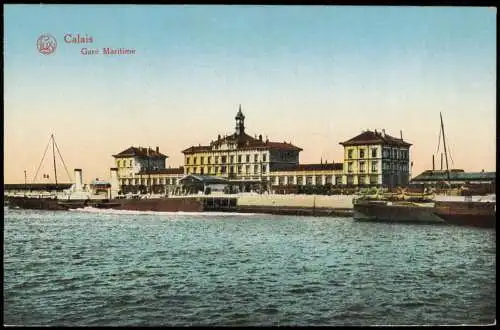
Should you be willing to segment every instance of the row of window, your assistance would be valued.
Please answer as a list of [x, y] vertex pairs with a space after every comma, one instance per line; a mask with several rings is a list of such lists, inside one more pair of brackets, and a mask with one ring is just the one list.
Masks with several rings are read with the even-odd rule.
[[[369, 163], [367, 162], [361, 161], [360, 160], [358, 169], [360, 173], [362, 173], [366, 172], [366, 163]], [[377, 172], [378, 170], [378, 161], [372, 161], [371, 164], [371, 172]], [[353, 172], [353, 162], [348, 162], [348, 172]]]
[[117, 166], [120, 167], [127, 167], [127, 163], [129, 167], [132, 167], [133, 165], [133, 160], [128, 160], [130, 161], [124, 160], [118, 160], [117, 162]]
[[383, 162], [382, 167], [383, 171], [388, 171], [386, 170], [392, 171], [409, 172], [409, 167], [408, 163], [395, 163]]
[[[335, 184], [342, 183], [342, 175], [332, 176], [329, 175], [324, 177], [324, 182], [321, 174], [316, 176], [305, 176], [305, 181], [303, 176], [273, 176], [269, 179], [271, 184], [278, 185], [294, 184], [295, 185], [310, 185], [314, 184], [318, 185], [329, 184]], [[148, 178], [122, 179], [121, 182], [122, 185], [174, 185], [178, 184], [178, 178], [151, 178], [151, 180]], [[370, 175], [369, 180], [364, 176], [358, 176], [358, 184], [378, 184], [378, 175]], [[347, 176], [347, 184], [354, 184], [354, 176]], [[259, 179], [259, 177], [248, 177], [248, 179]], [[333, 180], [335, 176], [335, 183]]]
[[[378, 180], [378, 176], [376, 175], [370, 175], [368, 179], [367, 180], [366, 176], [359, 176], [358, 179], [358, 184], [363, 185], [368, 184], [375, 185], [379, 183]], [[347, 179], [347, 185], [354, 185], [354, 176], [348, 176]]]
[[[373, 158], [377, 158], [378, 150], [377, 148], [372, 148], [371, 151], [371, 157]], [[350, 159], [354, 158], [354, 149], [348, 149], [348, 159]], [[359, 158], [365, 158], [365, 154], [366, 150], [364, 149], [360, 149], [359, 152]]]
[[[200, 156], [199, 158], [196, 156], [191, 157], [187, 156], [186, 159], [186, 165], [211, 164], [223, 164], [227, 163], [228, 156], [206, 156], [208, 157]], [[245, 163], [250, 163], [251, 157], [247, 154], [243, 159], [243, 155], [236, 155], [238, 156], [230, 155], [229, 158], [229, 163], [242, 163], [245, 158]], [[259, 154], [253, 154], [253, 162], [259, 162]], [[262, 162], [267, 162], [267, 155], [263, 153], [262, 158]], [[191, 160], [194, 162], [191, 164]]]
[[[280, 185], [291, 184], [300, 185], [304, 185], [304, 181], [306, 185], [310, 185], [314, 184], [318, 185], [329, 184], [334, 184], [333, 180], [333, 176], [329, 175], [324, 177], [325, 182], [320, 174], [316, 176], [305, 176], [305, 181], [303, 176], [297, 176], [295, 181], [294, 176], [280, 176], [270, 177], [271, 184]], [[342, 183], [342, 176], [335, 176], [335, 183]]]
[[[223, 166], [192, 167], [186, 167], [186, 174], [220, 174], [225, 175], [226, 173], [233, 174], [243, 174], [241, 173], [251, 174], [249, 173], [258, 174], [259, 172], [259, 165], [253, 165], [253, 167], [250, 165], [245, 165], [243, 173], [243, 165], [231, 166]], [[262, 167], [261, 173], [267, 173], [267, 165], [263, 164]], [[250, 171], [253, 169], [253, 172]]]
[[[397, 163], [385, 162], [385, 160], [382, 164], [382, 170], [385, 171], [392, 170], [404, 172], [409, 172], [409, 168], [408, 163]], [[367, 168], [366, 169], [366, 165], [370, 162], [361, 161], [359, 162], [358, 171], [361, 173], [365, 173]], [[372, 161], [371, 164], [371, 172], [377, 172], [378, 170], [378, 161]], [[352, 162], [348, 162], [348, 172], [350, 173], [354, 172], [353, 167], [354, 163], [351, 161]]]
[[[133, 167], [134, 163], [134, 161], [132, 160], [117, 160], [117, 166], [120, 168]], [[148, 166], [152, 168], [159, 168], [161, 164], [155, 161], [152, 161], [148, 162], [147, 160], [142, 162], [143, 166], [147, 167]]]
[[[409, 151], [407, 150], [401, 150], [393, 148], [384, 148], [382, 153], [382, 157], [385, 158], [401, 159], [404, 160], [409, 159]], [[359, 149], [359, 157], [360, 159], [367, 158], [367, 150], [363, 149]], [[347, 152], [347, 158], [350, 159], [355, 158], [354, 151], [355, 153], [355, 149], [348, 149]], [[371, 148], [371, 158], [377, 158], [378, 156], [378, 149], [376, 148]]]
[[122, 185], [170, 185], [174, 185], [178, 183], [178, 178], [151, 178], [151, 182], [149, 178], [137, 178], [135, 179], [122, 179], [121, 182]]
[[393, 148], [384, 148], [382, 154], [383, 158], [388, 158], [405, 160], [409, 159], [409, 151], [407, 150], [400, 150]]

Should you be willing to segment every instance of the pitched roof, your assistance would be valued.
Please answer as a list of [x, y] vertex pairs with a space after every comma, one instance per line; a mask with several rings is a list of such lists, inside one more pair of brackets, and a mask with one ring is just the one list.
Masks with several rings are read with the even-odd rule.
[[279, 172], [286, 171], [284, 172], [299, 171], [317, 171], [338, 170], [342, 170], [343, 168], [343, 164], [341, 163], [326, 163], [320, 164], [322, 163], [318, 164], [301, 164], [297, 165], [297, 166], [279, 170]]
[[[496, 172], [465, 172], [462, 170], [450, 170], [450, 181], [496, 181]], [[439, 170], [435, 171], [429, 170], [418, 175], [411, 180], [411, 182], [437, 181], [448, 181], [448, 176], [446, 170]]]
[[184, 170], [182, 166], [178, 168], [168, 168], [158, 169], [146, 170], [142, 170], [137, 174], [183, 174], [184, 172]]
[[296, 146], [286, 141], [282, 142], [272, 142], [268, 140], [263, 141], [260, 135], [258, 139], [252, 137], [246, 133], [240, 134], [233, 133], [233, 134], [228, 136], [222, 137], [218, 136], [217, 140], [211, 142], [210, 145], [206, 145], [192, 146], [182, 151], [184, 153], [206, 152], [215, 150], [213, 148], [221, 145], [225, 143], [232, 143], [236, 144], [238, 150], [261, 149], [270, 149], [293, 150], [302, 151], [303, 149]]
[[338, 143], [344, 146], [349, 146], [369, 144], [380, 144], [380, 143], [388, 145], [409, 147], [411, 144], [403, 140], [404, 139], [394, 137], [384, 133], [370, 131], [368, 130], [344, 142]]
[[148, 149], [149, 151], [149, 156], [153, 158], [165, 158], [169, 157], [155, 150], [150, 148], [140, 147], [133, 147], [133, 146], [115, 155], [112, 156], [116, 158], [121, 157], [148, 157]]

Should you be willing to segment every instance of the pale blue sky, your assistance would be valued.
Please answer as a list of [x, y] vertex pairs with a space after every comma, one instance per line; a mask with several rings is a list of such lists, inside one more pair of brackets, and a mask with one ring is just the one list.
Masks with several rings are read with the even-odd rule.
[[[200, 6], [78, 5], [5, 5], [4, 9], [5, 179], [13, 182], [24, 181], [23, 170], [35, 172], [50, 134], [54, 133], [69, 166], [83, 168], [85, 178], [106, 177], [113, 160], [111, 156], [132, 145], [157, 146], [170, 157], [169, 165], [182, 165], [181, 150], [195, 144], [205, 144], [219, 134], [232, 133], [238, 103], [243, 105], [248, 133], [268, 135], [271, 140], [292, 142], [305, 150], [300, 155], [302, 163], [319, 162], [320, 158], [342, 162], [342, 148], [338, 143], [359, 134], [363, 129], [384, 129], [397, 137], [401, 128], [406, 139], [413, 144], [414, 173], [429, 168], [439, 132], [439, 111], [443, 112], [445, 127], [456, 167], [468, 170], [494, 170], [496, 166], [496, 11], [490, 8], [452, 7], [251, 6], [221, 5]], [[81, 47], [120, 47], [136, 49], [136, 56], [81, 56]], [[41, 33], [51, 33], [58, 41], [58, 48], [53, 55], [45, 56], [38, 53], [35, 42]], [[63, 43], [65, 33], [93, 36], [95, 43], [76, 45]]]

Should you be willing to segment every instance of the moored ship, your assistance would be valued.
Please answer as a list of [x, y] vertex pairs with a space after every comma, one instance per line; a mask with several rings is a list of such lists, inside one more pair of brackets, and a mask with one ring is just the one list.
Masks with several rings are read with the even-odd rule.
[[[45, 151], [52, 143], [55, 183], [34, 183], [40, 168], [39, 166], [32, 184], [14, 184], [4, 186], [4, 199], [7, 203], [9, 208], [31, 209], [60, 211], [89, 207], [122, 210], [170, 212], [198, 212], [216, 210], [228, 210], [236, 207], [236, 198], [221, 197], [217, 198], [209, 198], [197, 196], [177, 196], [155, 195], [150, 194], [133, 196], [118, 195], [118, 183], [116, 167], [111, 169], [111, 184], [99, 182], [99, 186], [97, 190], [90, 188], [82, 183], [82, 169], [74, 169], [75, 179], [74, 184], [58, 183], [55, 156], [55, 149], [59, 152], [62, 162], [64, 162], [52, 134]], [[48, 174], [44, 174], [44, 178], [48, 178]]]
[[367, 200], [365, 201], [356, 201], [353, 206], [354, 211], [353, 218], [359, 221], [395, 222], [410, 223], [445, 223], [445, 221], [434, 213], [434, 204], [425, 202], [421, 203], [416, 202], [398, 201], [373, 201]]
[[496, 228], [496, 197], [493, 195], [488, 198], [478, 198], [474, 201], [467, 197], [462, 197], [462, 200], [452, 200], [442, 201], [438, 200], [428, 203], [422, 203], [395, 201], [358, 201], [354, 203], [354, 219], [360, 221], [392, 222], [409, 223], [437, 223], [453, 225], [478, 227], [487, 228]]
[[486, 228], [496, 228], [496, 196], [492, 195], [478, 201], [471, 201], [466, 199], [463, 201], [436, 201], [434, 208], [434, 213], [439, 217], [443, 219], [448, 223], [453, 225], [470, 226]]

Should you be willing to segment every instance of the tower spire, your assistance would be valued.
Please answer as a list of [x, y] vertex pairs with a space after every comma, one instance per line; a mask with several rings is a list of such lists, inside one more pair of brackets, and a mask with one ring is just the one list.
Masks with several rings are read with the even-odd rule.
[[244, 126], [244, 121], [245, 117], [242, 112], [241, 107], [241, 103], [239, 106], [239, 109], [237, 113], [235, 118], [236, 122], [236, 134], [239, 135], [243, 135], [245, 127]]

